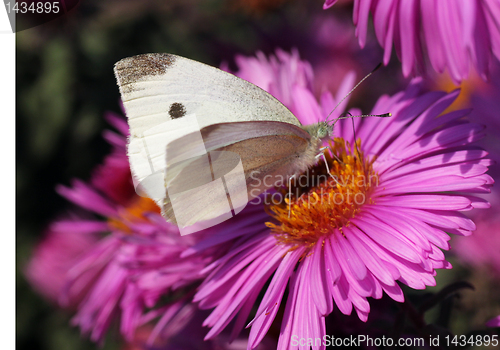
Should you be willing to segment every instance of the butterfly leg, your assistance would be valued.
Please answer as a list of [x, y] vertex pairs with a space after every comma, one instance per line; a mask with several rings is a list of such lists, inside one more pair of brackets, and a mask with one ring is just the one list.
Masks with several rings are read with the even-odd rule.
[[[323, 151], [327, 149], [329, 149], [329, 147], [324, 147], [319, 150], [321, 153], [320, 152], [317, 156], [316, 154], [316, 158], [323, 157], [323, 161], [324, 160], [328, 175], [338, 184], [340, 184], [339, 183], [336, 177], [332, 175], [329, 168], [328, 163], [325, 156], [324, 155]], [[335, 154], [334, 157], [336, 157]]]
[[289, 178], [288, 181], [289, 194], [288, 201], [288, 215], [289, 219], [291, 215], [291, 197], [292, 193], [291, 184], [292, 178], [293, 180], [296, 176], [296, 174], [295, 174]]
[[[341, 164], [344, 164], [344, 162], [340, 159], [332, 152], [330, 152], [330, 153], [335, 160]], [[321, 152], [325, 151], [324, 150], [328, 149], [332, 150], [331, 149], [329, 146], [325, 146], [318, 150]], [[319, 153], [316, 157], [317, 158], [319, 156], [321, 155]], [[322, 154], [324, 153], [320, 153]]]

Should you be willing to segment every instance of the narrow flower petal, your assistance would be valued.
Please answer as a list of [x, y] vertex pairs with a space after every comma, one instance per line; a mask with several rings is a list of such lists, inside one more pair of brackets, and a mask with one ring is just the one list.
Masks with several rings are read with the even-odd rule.
[[[409, 1], [395, 0], [354, 0], [353, 11], [353, 20], [360, 47], [365, 47], [370, 11], [372, 14], [377, 40], [384, 50], [383, 64], [388, 64], [393, 46], [402, 64], [402, 71], [405, 76], [420, 74], [424, 71], [425, 64], [429, 61], [434, 70], [441, 73], [447, 70], [456, 86], [469, 77], [471, 65], [483, 79], [488, 80], [488, 68], [495, 58], [500, 60], [500, 22], [499, 18], [500, 6], [497, 1], [468, 1], [463, 4], [453, 0], [413, 0]], [[322, 8], [327, 9], [333, 5], [334, 1], [326, 0]], [[428, 57], [424, 57], [424, 51]]]

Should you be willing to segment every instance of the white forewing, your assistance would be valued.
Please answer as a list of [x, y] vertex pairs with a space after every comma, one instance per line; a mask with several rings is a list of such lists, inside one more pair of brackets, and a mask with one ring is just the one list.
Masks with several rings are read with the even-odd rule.
[[[200, 128], [213, 124], [226, 122], [268, 120], [287, 122], [298, 126], [302, 126], [295, 116], [283, 105], [270, 94], [256, 86], [231, 74], [210, 66], [185, 58], [168, 54], [147, 54], [124, 59], [115, 64], [115, 72], [131, 129], [132, 135], [140, 135], [146, 130], [165, 121], [182, 117], [183, 115], [196, 114]], [[172, 106], [176, 104], [182, 105], [183, 113], [171, 112]]]

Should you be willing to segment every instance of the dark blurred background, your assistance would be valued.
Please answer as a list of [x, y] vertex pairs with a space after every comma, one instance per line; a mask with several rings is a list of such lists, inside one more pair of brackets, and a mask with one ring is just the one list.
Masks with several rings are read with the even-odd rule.
[[[216, 66], [225, 61], [232, 70], [236, 69], [234, 58], [235, 54], [252, 55], [258, 50], [271, 55], [277, 47], [288, 51], [297, 47], [302, 58], [311, 62], [318, 78], [317, 93], [325, 86], [334, 89], [348, 69], [356, 69], [359, 79], [380, 63], [382, 52], [372, 34], [365, 49], [359, 49], [352, 24], [352, 5], [350, 1], [342, 1], [329, 11], [322, 11], [323, 0], [82, 0], [80, 4], [68, 14], [51, 22], [17, 33], [16, 101], [17, 113], [17, 205], [17, 349], [93, 349], [99, 347], [79, 335], [79, 331], [69, 325], [70, 314], [55, 307], [34, 292], [23, 276], [23, 270], [35, 245], [39, 242], [47, 225], [68, 208], [68, 203], [53, 190], [57, 184], [69, 185], [71, 178], [88, 179], [92, 170], [111, 149], [101, 136], [102, 131], [109, 127], [103, 117], [106, 111], [121, 113], [118, 90], [113, 74], [113, 63], [125, 57], [148, 52], [166, 52], [180, 55]], [[350, 105], [360, 107], [367, 113], [378, 96], [384, 93], [393, 93], [406, 84], [400, 73], [400, 63], [393, 57], [391, 65], [382, 69], [354, 93]], [[441, 271], [437, 277], [445, 283], [471, 277], [471, 272], [459, 266], [452, 271]], [[463, 312], [461, 318], [456, 320], [459, 334], [475, 327], [482, 327], [483, 318], [474, 318]], [[115, 332], [105, 343], [104, 349], [120, 349]], [[488, 284], [486, 290], [492, 289], [488, 278], [480, 278], [478, 282]], [[424, 292], [407, 291], [418, 299], [424, 296]], [[488, 302], [499, 297], [482, 295]]]

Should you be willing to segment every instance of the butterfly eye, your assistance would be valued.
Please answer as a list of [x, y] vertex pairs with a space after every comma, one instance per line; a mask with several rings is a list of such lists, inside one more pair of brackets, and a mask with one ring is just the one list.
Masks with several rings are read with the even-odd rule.
[[323, 124], [319, 126], [317, 130], [317, 137], [321, 139], [322, 139], [330, 135], [332, 131], [333, 127], [327, 124]]

